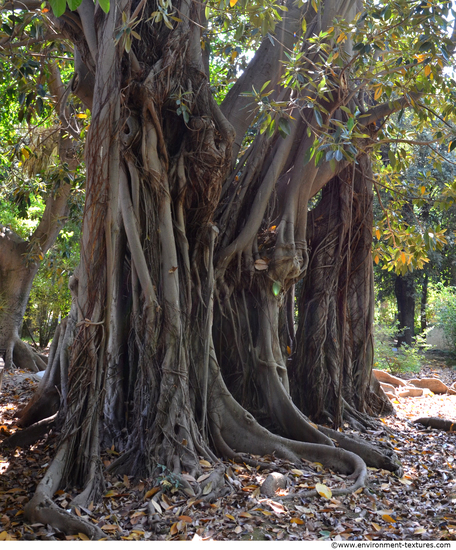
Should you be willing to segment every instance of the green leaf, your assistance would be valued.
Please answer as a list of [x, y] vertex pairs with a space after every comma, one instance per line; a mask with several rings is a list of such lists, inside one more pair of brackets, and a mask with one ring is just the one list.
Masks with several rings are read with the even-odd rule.
[[50, 0], [50, 4], [55, 17], [59, 17], [63, 15], [66, 9], [66, 0]]
[[279, 120], [279, 127], [282, 132], [287, 135], [290, 135], [291, 130], [290, 127], [289, 120], [285, 118], [281, 117]]
[[323, 126], [323, 120], [320, 111], [318, 109], [314, 109], [315, 119], [316, 117], [317, 122], [320, 127]]
[[282, 288], [280, 283], [276, 281], [275, 280], [272, 286], [272, 291], [274, 295], [274, 296], [278, 296]]
[[81, 5], [82, 1], [83, 0], [67, 0], [68, 6], [72, 12], [73, 11], [74, 11]]
[[268, 86], [271, 81], [269, 80], [267, 81], [263, 84], [263, 85], [260, 90], [260, 95], [264, 90], [267, 86]]
[[314, 150], [311, 146], [306, 152], [304, 156], [303, 162], [303, 166], [304, 166], [310, 161], [313, 156], [314, 152]]
[[108, 13], [110, 8], [110, 0], [99, 0], [99, 4], [102, 9], [105, 13]]

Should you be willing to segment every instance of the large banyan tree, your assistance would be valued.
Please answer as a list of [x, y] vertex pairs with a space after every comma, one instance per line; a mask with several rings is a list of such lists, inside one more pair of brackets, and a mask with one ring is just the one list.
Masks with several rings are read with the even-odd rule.
[[[92, 0], [51, 2], [53, 11], [40, 12], [40, 3], [27, 0], [7, 7], [35, 9], [55, 36], [74, 45], [75, 69], [70, 88], [92, 112], [85, 148], [86, 195], [80, 265], [70, 281], [74, 306], [55, 336], [43, 385], [20, 419], [24, 427], [52, 414], [61, 438], [55, 457], [26, 511], [32, 519], [100, 537], [96, 528], [56, 508], [51, 498], [58, 486], [77, 485], [83, 488], [75, 502], [89, 502], [101, 493], [103, 474], [99, 448], [114, 445], [121, 455], [112, 468], [116, 472], [152, 476], [158, 463], [175, 473], [198, 473], [200, 457], [252, 460], [251, 456], [272, 454], [294, 461], [305, 458], [354, 476], [353, 490], [364, 484], [366, 464], [400, 470], [394, 456], [307, 420], [339, 427], [344, 420], [358, 427], [370, 422], [369, 416], [393, 410], [372, 375], [373, 268], [371, 259], [373, 191], [372, 156], [377, 139], [402, 141], [387, 121], [405, 109], [426, 113], [427, 99], [442, 83], [441, 70], [452, 50], [441, 30], [451, 2], [400, 1], [383, 3], [346, 0], [205, 3], [192, 0], [116, 0], [93, 4]], [[229, 34], [229, 19], [253, 49], [253, 36], [263, 36], [243, 73], [231, 70], [232, 88], [214, 97], [224, 73], [220, 30]], [[59, 385], [55, 408], [49, 411], [49, 391]]]

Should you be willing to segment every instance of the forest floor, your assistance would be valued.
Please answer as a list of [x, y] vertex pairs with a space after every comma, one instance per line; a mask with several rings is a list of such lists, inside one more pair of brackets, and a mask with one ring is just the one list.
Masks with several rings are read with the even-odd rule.
[[[212, 503], [187, 496], [176, 488], [176, 480], [165, 471], [161, 480], [134, 480], [126, 476], [109, 479], [102, 502], [72, 511], [98, 525], [112, 540], [208, 540], [223, 541], [278, 540], [329, 541], [362, 540], [403, 541], [456, 540], [456, 432], [441, 432], [411, 423], [413, 417], [436, 416], [456, 420], [456, 395], [432, 395], [424, 397], [400, 398], [394, 403], [398, 414], [378, 420], [378, 429], [367, 431], [361, 436], [373, 442], [380, 440], [390, 443], [403, 463], [404, 475], [400, 479], [385, 470], [369, 469], [368, 485], [354, 494], [335, 498], [326, 489], [345, 485], [344, 476], [325, 470], [317, 463], [292, 464], [269, 456], [270, 469], [262, 472], [243, 464], [226, 463], [229, 494]], [[27, 449], [10, 450], [0, 447], [0, 540], [88, 540], [84, 534], [68, 536], [42, 524], [29, 524], [24, 519], [23, 510], [51, 460], [55, 440], [50, 436]], [[37, 383], [31, 374], [17, 372], [5, 375], [0, 396], [0, 442], [15, 431], [15, 411], [29, 399]], [[279, 472], [288, 476], [289, 486], [283, 493], [317, 486], [322, 497], [281, 501], [279, 495], [271, 499], [260, 495], [260, 484], [270, 472]], [[448, 385], [456, 381], [456, 369], [447, 365], [442, 357], [428, 355], [421, 373], [403, 377], [437, 377]], [[56, 493], [56, 501], [62, 508], [70, 510], [72, 499], [76, 493], [69, 489]], [[118, 454], [115, 449], [106, 449], [103, 458], [106, 467]], [[214, 466], [201, 459], [206, 478]]]

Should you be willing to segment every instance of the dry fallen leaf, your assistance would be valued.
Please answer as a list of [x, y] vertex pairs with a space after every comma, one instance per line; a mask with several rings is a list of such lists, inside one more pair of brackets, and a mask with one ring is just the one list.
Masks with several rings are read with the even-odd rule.
[[319, 483], [315, 484], [315, 489], [319, 495], [326, 499], [330, 500], [332, 496], [332, 492], [330, 488], [323, 484]]

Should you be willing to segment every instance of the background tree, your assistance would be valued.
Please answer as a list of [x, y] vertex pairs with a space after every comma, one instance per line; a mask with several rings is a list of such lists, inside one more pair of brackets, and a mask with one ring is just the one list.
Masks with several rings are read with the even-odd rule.
[[[89, 503], [101, 490], [100, 444], [115, 445], [122, 453], [113, 471], [152, 475], [158, 463], [175, 473], [198, 473], [200, 456], [215, 460], [214, 452], [235, 459], [246, 453], [316, 460], [357, 478], [350, 491], [364, 483], [366, 468], [360, 454], [374, 466], [399, 469], [392, 456], [309, 422], [290, 397], [287, 364], [293, 350], [298, 383], [302, 383], [303, 352], [311, 355], [330, 379], [328, 396], [311, 414], [329, 413], [337, 425], [346, 413], [357, 423], [366, 422], [366, 398], [377, 395], [370, 409], [380, 410], [389, 403], [370, 382], [373, 289], [370, 257], [372, 206], [370, 154], [378, 139], [390, 141], [388, 121], [393, 113], [409, 107], [420, 117], [427, 118], [426, 100], [450, 106], [446, 116], [453, 116], [452, 84], [442, 72], [454, 43], [444, 34], [450, 3], [400, 1], [383, 5], [341, 0], [284, 4], [264, 3], [259, 10], [242, 2], [203, 5], [189, 0], [98, 3], [74, 2], [51, 1], [52, 11], [42, 16], [51, 29], [73, 43], [95, 85], [84, 87], [93, 116], [86, 144], [87, 185], [79, 267], [71, 283], [74, 299], [72, 313], [54, 343], [46, 377], [61, 372], [60, 443], [55, 458], [26, 509], [31, 518], [71, 531], [103, 536], [94, 526], [60, 510], [51, 499], [60, 484], [80, 484], [83, 490], [73, 503]], [[213, 99], [206, 28], [238, 18], [260, 28], [261, 46], [219, 105]], [[295, 347], [291, 314], [293, 285], [307, 276], [326, 280], [330, 291], [308, 310], [316, 319]], [[320, 217], [313, 217], [310, 234], [308, 207], [322, 189]], [[60, 351], [72, 340], [69, 370]], [[211, 497], [216, 495], [223, 476], [214, 473]], [[321, 375], [306, 378], [321, 395]], [[355, 453], [334, 447], [334, 438]], [[322, 264], [324, 248], [333, 269]], [[319, 234], [318, 222], [328, 229]]]
[[[388, 205], [387, 209], [376, 208], [376, 241], [374, 254], [376, 262], [376, 280], [380, 300], [393, 295], [397, 304], [397, 316], [399, 332], [398, 343], [413, 344], [416, 331], [424, 331], [427, 325], [426, 314], [429, 283], [443, 282], [450, 284], [453, 263], [452, 256], [454, 241], [454, 202], [452, 189], [455, 181], [454, 154], [451, 150], [451, 142], [440, 145], [433, 143], [428, 132], [422, 132], [418, 140], [406, 146], [401, 155], [403, 162], [393, 169], [388, 158], [382, 160], [383, 167], [380, 171], [379, 184], [379, 194], [382, 205]], [[410, 121], [403, 120], [402, 125], [410, 132]]]
[[[0, 196], [3, 204], [0, 237], [0, 348], [6, 350], [6, 369], [14, 363], [17, 367], [42, 371], [45, 367], [43, 360], [21, 341], [20, 336], [25, 311], [34, 278], [45, 255], [55, 242], [69, 212], [69, 199], [72, 188], [80, 184], [75, 170], [79, 163], [76, 143], [65, 121], [64, 130], [53, 124], [56, 115], [55, 110], [65, 119], [68, 109], [65, 105], [66, 97], [58, 66], [54, 58], [57, 53], [39, 62], [29, 54], [45, 55], [41, 40], [47, 39], [34, 15], [30, 14], [3, 16], [4, 43], [11, 44], [11, 36], [16, 40], [7, 55], [3, 55], [1, 60], [2, 86], [4, 97], [2, 127], [3, 140], [2, 159], [3, 185]], [[29, 229], [11, 222], [11, 213], [25, 219], [29, 214], [33, 203], [36, 215], [42, 203], [43, 207], [38, 223], [32, 224]], [[38, 50], [32, 44], [38, 41], [40, 45]], [[41, 124], [40, 131], [36, 130], [35, 124]], [[16, 78], [18, 87], [13, 86]]]

